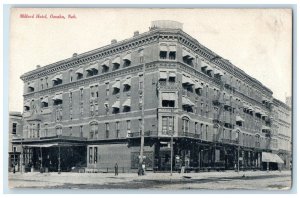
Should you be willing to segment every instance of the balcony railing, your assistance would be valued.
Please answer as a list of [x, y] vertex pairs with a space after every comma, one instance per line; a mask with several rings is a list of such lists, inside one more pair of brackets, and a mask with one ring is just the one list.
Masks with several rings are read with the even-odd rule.
[[[158, 132], [156, 131], [145, 131], [144, 133], [144, 137], [156, 137], [158, 136]], [[141, 132], [130, 132], [132, 133], [127, 133], [127, 137], [130, 138], [141, 137]]]

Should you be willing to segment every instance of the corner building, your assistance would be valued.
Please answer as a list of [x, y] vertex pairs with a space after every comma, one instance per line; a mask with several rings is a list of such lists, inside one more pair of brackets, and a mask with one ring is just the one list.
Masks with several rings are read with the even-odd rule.
[[182, 24], [174, 21], [153, 21], [148, 32], [141, 34], [135, 31], [133, 37], [119, 42], [112, 40], [111, 44], [82, 54], [75, 54], [70, 58], [36, 69], [25, 74], [21, 78], [24, 82], [24, 122], [22, 139], [14, 139], [14, 145], [23, 142], [25, 165], [37, 169], [43, 167], [53, 171], [68, 171], [75, 167], [85, 167], [85, 171], [112, 171], [116, 162], [121, 172], [136, 171], [140, 152], [141, 135], [144, 134], [144, 160], [148, 170], [169, 170], [171, 165], [170, 140], [172, 135], [174, 144], [174, 169], [185, 166], [187, 170], [234, 169], [261, 169], [266, 161], [264, 154], [276, 158], [272, 151], [276, 146], [272, 126], [273, 119], [272, 112], [273, 99], [272, 91], [240, 69], [202, 45], [182, 30]]

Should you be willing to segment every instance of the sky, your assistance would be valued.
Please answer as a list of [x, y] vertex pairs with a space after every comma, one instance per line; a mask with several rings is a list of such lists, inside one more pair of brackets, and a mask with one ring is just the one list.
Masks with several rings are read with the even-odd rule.
[[[96, 8], [92, 9], [40, 8], [12, 8], [10, 18], [10, 48], [9, 71], [9, 111], [23, 111], [23, 83], [19, 76], [34, 69], [39, 65], [44, 66], [71, 57], [73, 53], [82, 53], [110, 44], [112, 39], [123, 40], [133, 36], [133, 32], [137, 30], [141, 33], [148, 31], [152, 20], [174, 20], [183, 23], [183, 30], [196, 39], [202, 44], [243, 70], [248, 74], [261, 82], [273, 91], [273, 97], [285, 102], [285, 96], [291, 96], [292, 56], [292, 25], [291, 10], [287, 9], [140, 9], [102, 9]], [[21, 18], [20, 14], [27, 15], [47, 15], [47, 19], [39, 18]], [[66, 19], [51, 18], [51, 16], [64, 16]]]

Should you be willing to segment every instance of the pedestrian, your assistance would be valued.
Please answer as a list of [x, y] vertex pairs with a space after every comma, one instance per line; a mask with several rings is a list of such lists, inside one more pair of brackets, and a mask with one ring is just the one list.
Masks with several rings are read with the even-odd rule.
[[119, 175], [118, 174], [118, 164], [116, 162], [115, 167], [115, 176]]

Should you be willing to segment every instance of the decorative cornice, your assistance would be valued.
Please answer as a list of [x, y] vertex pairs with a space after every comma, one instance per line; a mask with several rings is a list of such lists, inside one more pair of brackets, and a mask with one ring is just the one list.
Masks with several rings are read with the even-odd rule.
[[269, 97], [272, 97], [273, 92], [269, 88], [265, 87], [262, 83], [245, 73], [245, 72], [228, 61], [222, 58], [211, 61], [213, 57], [221, 57], [215, 53], [199, 43], [196, 39], [193, 38], [189, 35], [181, 30], [177, 29], [177, 30], [156, 29], [125, 40], [90, 51], [76, 56], [71, 58], [67, 59], [42, 67], [32, 71], [28, 72], [21, 76], [21, 79], [26, 82], [27, 81], [49, 75], [50, 74], [77, 67], [83, 64], [87, 64], [94, 61], [98, 61], [105, 58], [134, 49], [141, 47], [145, 45], [163, 40], [177, 40], [181, 44], [187, 47], [192, 50], [200, 56], [210, 62], [216, 65], [232, 75], [239, 77], [241, 81], [247, 82], [251, 85], [257, 88], [266, 92]]

